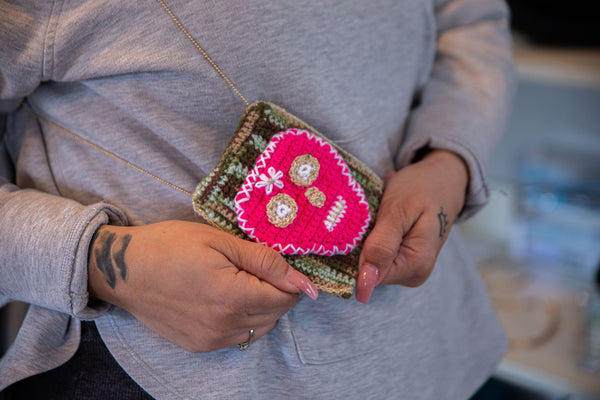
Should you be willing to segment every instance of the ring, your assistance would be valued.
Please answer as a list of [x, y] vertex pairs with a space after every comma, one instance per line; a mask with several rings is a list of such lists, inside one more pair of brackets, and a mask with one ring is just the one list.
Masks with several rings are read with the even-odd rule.
[[254, 335], [254, 329], [250, 329], [249, 334], [250, 335], [249, 340], [243, 343], [238, 344], [239, 350], [242, 351], [246, 351], [253, 341]]

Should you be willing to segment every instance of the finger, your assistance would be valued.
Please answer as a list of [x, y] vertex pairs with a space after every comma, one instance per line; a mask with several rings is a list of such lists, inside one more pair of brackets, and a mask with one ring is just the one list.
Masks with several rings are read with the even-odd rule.
[[290, 267], [290, 266], [281, 255], [274, 250], [265, 246], [233, 237], [228, 237], [226, 241], [219, 242], [217, 245], [219, 250], [235, 265], [239, 268], [269, 283], [279, 289], [288, 293], [296, 293], [303, 291], [314, 300], [318, 297], [318, 291], [308, 277]]
[[[197, 343], [193, 341], [185, 346], [186, 350], [196, 353], [212, 351], [232, 346], [237, 346], [240, 344], [248, 342], [252, 335], [252, 343], [259, 339], [275, 327], [277, 321], [269, 321], [268, 323], [253, 325], [249, 325], [237, 328], [232, 328], [227, 330], [215, 329], [209, 336], [213, 336], [213, 339], [207, 340], [199, 340]], [[253, 336], [249, 331], [253, 330]]]
[[385, 183], [386, 185], [388, 181], [392, 178], [395, 173], [394, 171], [389, 171], [383, 178], [384, 185]]
[[374, 228], [366, 239], [359, 260], [359, 272], [356, 289], [356, 301], [367, 303], [375, 286], [385, 278], [389, 272], [397, 255], [404, 236], [420, 217], [421, 213], [417, 207], [409, 207], [409, 204], [404, 204], [401, 198], [395, 198], [384, 196]]
[[410, 287], [420, 286], [427, 280], [433, 269], [437, 255], [443, 243], [438, 236], [437, 229], [431, 215], [424, 215], [411, 229], [405, 236], [399, 248], [397, 255], [394, 260], [393, 267], [381, 282], [383, 284], [389, 283], [398, 284]]
[[237, 306], [245, 310], [248, 315], [273, 314], [278, 314], [278, 317], [284, 314], [297, 303], [299, 297], [298, 293], [290, 293], [283, 291], [266, 281], [261, 280], [251, 273], [244, 271], [240, 271], [235, 275], [236, 283], [235, 287], [238, 293], [236, 302]]
[[[238, 346], [243, 343], [250, 343], [246, 350], [250, 349], [253, 343], [258, 340], [266, 334], [276, 326], [277, 321], [266, 324], [248, 329], [243, 332], [239, 333], [233, 341], [237, 347]], [[252, 334], [251, 334], [250, 330], [253, 330]]]
[[366, 239], [360, 257], [359, 265], [370, 264], [379, 269], [384, 277], [391, 266], [404, 236], [411, 228], [421, 216], [422, 211], [418, 206], [414, 207], [400, 197], [384, 196], [378, 213], [378, 217], [373, 229]]
[[275, 308], [270, 311], [264, 311], [260, 313], [250, 314], [238, 317], [238, 318], [231, 326], [240, 328], [255, 327], [260, 326], [267, 325], [276, 321], [289, 311], [290, 307], [283, 307], [279, 308]]

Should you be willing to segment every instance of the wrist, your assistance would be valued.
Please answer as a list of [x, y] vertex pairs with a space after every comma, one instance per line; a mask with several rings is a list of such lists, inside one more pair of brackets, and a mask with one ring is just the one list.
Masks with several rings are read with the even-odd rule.
[[464, 159], [459, 155], [451, 151], [438, 149], [433, 149], [424, 156], [423, 160], [426, 160], [430, 162], [435, 162], [449, 174], [452, 175], [455, 182], [459, 187], [464, 188], [465, 192], [468, 188], [469, 178], [469, 171], [468, 166]]
[[124, 254], [123, 247], [124, 243], [122, 239], [126, 233], [127, 227], [123, 227], [103, 225], [96, 232], [93, 237], [89, 247], [88, 258], [88, 290], [90, 300], [99, 300], [116, 305], [120, 305], [120, 295], [124, 288], [126, 271], [122, 271], [118, 266], [120, 257]]
[[462, 157], [455, 153], [447, 150], [440, 150], [437, 149], [429, 151], [420, 162], [428, 164], [435, 172], [437, 176], [441, 178], [442, 185], [452, 201], [448, 205], [453, 212], [458, 216], [463, 209], [469, 185], [469, 171], [468, 166]]

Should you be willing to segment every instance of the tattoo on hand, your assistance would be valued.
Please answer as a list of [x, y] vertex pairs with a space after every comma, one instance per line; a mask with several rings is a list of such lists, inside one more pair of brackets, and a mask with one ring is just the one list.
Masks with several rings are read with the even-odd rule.
[[443, 207], [441, 207], [440, 212], [437, 214], [439, 223], [439, 239], [443, 238], [447, 228], [448, 224], [447, 217], [447, 215], [448, 214], [444, 213]]
[[[106, 281], [113, 290], [116, 285], [118, 276], [125, 281], [127, 276], [127, 266], [125, 260], [125, 253], [131, 240], [131, 235], [127, 234], [118, 239], [117, 233], [103, 232], [97, 239], [93, 239], [99, 241], [99, 246], [95, 249], [94, 254], [97, 268], [102, 272]], [[117, 250], [117, 243], [121, 246]]]

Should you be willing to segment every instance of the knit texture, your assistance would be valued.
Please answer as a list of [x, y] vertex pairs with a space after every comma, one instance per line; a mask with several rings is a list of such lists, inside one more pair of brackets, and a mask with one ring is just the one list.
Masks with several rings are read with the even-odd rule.
[[274, 104], [259, 102], [248, 107], [231, 140], [217, 165], [197, 187], [193, 197], [195, 211], [216, 227], [245, 240], [253, 240], [271, 247], [280, 252], [291, 266], [309, 277], [320, 291], [343, 298], [351, 298], [355, 286], [362, 242], [373, 226], [383, 191], [383, 183], [379, 177], [357, 159], [334, 144], [305, 123]]
[[336, 150], [326, 141], [305, 130], [289, 129], [275, 135], [246, 178], [235, 199], [235, 209], [240, 228], [251, 238], [284, 254], [308, 254], [331, 255], [350, 253], [364, 236], [370, 221], [369, 207], [362, 188], [351, 175], [348, 166]]

